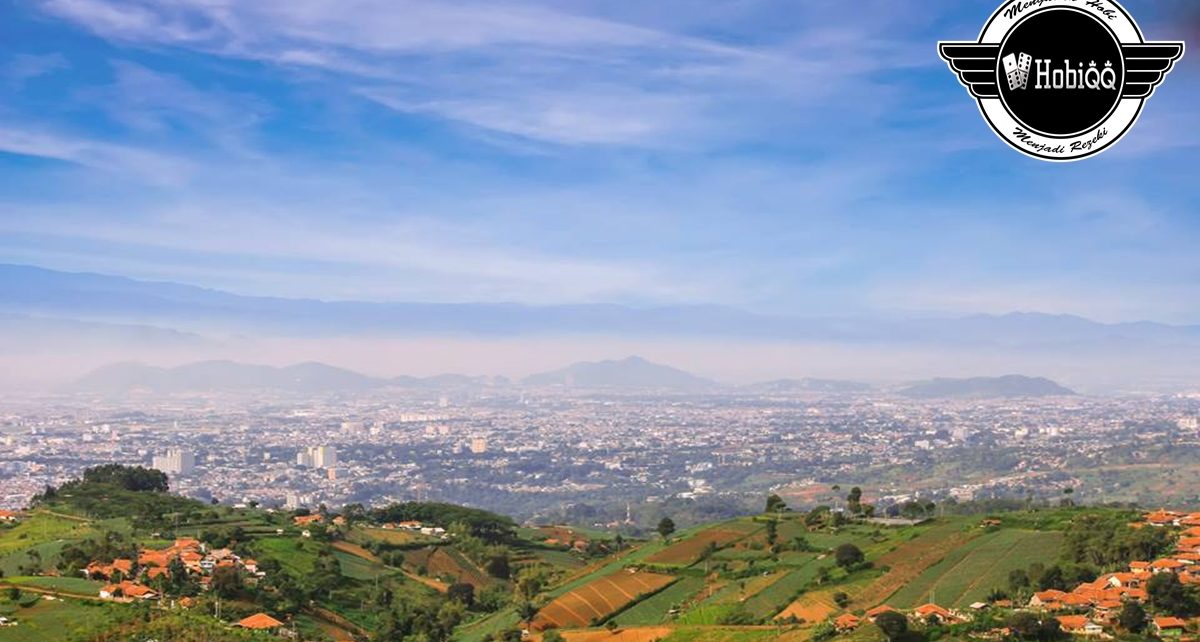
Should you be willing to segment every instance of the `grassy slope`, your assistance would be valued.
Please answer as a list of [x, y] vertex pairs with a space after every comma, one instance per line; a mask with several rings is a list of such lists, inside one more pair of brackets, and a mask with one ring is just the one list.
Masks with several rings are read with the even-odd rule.
[[1034, 562], [1049, 563], [1057, 558], [1062, 541], [1062, 534], [1058, 532], [1043, 532], [1008, 529], [984, 535], [955, 550], [889, 598], [888, 603], [899, 608], [909, 608], [934, 600], [944, 606], [962, 607], [984, 599], [992, 589], [1006, 586], [1009, 572], [1019, 568], [1026, 568]]
[[614, 619], [619, 625], [624, 626], [652, 625], [661, 623], [669, 619], [668, 612], [675, 607], [694, 597], [705, 585], [704, 579], [699, 577], [685, 577], [666, 589], [639, 603], [620, 614]]
[[16, 610], [10, 615], [19, 621], [19, 626], [0, 628], [0, 642], [45, 642], [51, 640], [63, 640], [76, 631], [95, 630], [102, 627], [107, 623], [116, 622], [121, 614], [119, 606], [70, 601], [54, 601], [40, 600], [31, 607]]
[[6, 556], [18, 551], [23, 551], [32, 546], [61, 540], [80, 539], [94, 533], [93, 527], [87, 522], [41, 513], [37, 513], [12, 527], [0, 529], [0, 556]]

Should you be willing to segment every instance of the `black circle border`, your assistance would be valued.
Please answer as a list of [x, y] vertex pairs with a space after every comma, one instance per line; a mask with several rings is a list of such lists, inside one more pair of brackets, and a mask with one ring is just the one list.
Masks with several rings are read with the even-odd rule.
[[[1011, 147], [1031, 158], [1057, 163], [1070, 163], [1080, 161], [1102, 153], [1118, 143], [1133, 127], [1139, 120], [1148, 98], [1121, 100], [1138, 100], [1139, 104], [1137, 111], [1127, 127], [1113, 138], [1111, 142], [1100, 148], [1079, 156], [1068, 158], [1048, 156], [1033, 151], [1015, 141], [1009, 139], [989, 117], [983, 105], [983, 99], [977, 99], [977, 105], [983, 118], [999, 138]], [[1139, 43], [1122, 43], [1118, 37], [1118, 44], [1145, 44], [1145, 38], [1140, 26], [1128, 11], [1116, 0], [1109, 0], [1132, 25], [1139, 38]], [[981, 43], [989, 28], [1012, 2], [1003, 2], [984, 25], [976, 42]], [[1007, 34], [1012, 31], [1011, 27], [1000, 44], [1007, 40]], [[1009, 108], [1005, 107], [1006, 113]]]

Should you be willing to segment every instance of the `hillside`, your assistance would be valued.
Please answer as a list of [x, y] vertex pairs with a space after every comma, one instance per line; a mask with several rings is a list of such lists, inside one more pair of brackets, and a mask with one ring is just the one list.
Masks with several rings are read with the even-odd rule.
[[[509, 519], [486, 511], [442, 504], [410, 503], [324, 514], [212, 506], [169, 495], [154, 472], [116, 466], [96, 470], [37, 499], [34, 506], [0, 528], [0, 615], [18, 621], [18, 627], [0, 627], [0, 642], [34, 639], [98, 641], [121, 635], [170, 637], [192, 629], [215, 641], [261, 639], [247, 632], [228, 628], [213, 617], [216, 597], [221, 597], [223, 622], [234, 622], [259, 612], [294, 629], [298, 640], [402, 640], [419, 631], [422, 639], [469, 642], [517, 639], [519, 628], [531, 628], [536, 639], [553, 631], [571, 642], [633, 641], [720, 642], [779, 639], [803, 642], [826, 633], [835, 618], [846, 641], [882, 642], [877, 626], [851, 618], [881, 605], [910, 611], [933, 601], [961, 623], [913, 620], [913, 642], [985, 630], [1010, 617], [1009, 599], [1024, 603], [1039, 588], [1070, 589], [1088, 576], [1129, 567], [1134, 555], [1170, 554], [1182, 529], [1169, 524], [1199, 517], [1167, 513], [1146, 516], [1165, 528], [1131, 528], [1138, 514], [1110, 509], [1045, 508], [987, 515], [949, 515], [916, 523], [881, 524], [820, 508], [809, 512], [780, 511], [700, 526], [649, 541], [616, 538], [614, 534], [562, 526], [518, 527]], [[138, 603], [99, 598], [106, 585], [131, 579], [112, 576], [131, 551], [141, 551], [132, 583], [193, 606], [167, 613], [143, 608], [161, 598]], [[174, 550], [201, 560], [218, 554], [229, 569], [153, 572]], [[986, 601], [994, 604], [977, 616], [970, 606]], [[1153, 610], [1180, 608], [1148, 603]]]
[[960, 379], [941, 378], [918, 383], [903, 389], [899, 393], [909, 397], [926, 399], [937, 398], [1019, 398], [1061, 396], [1071, 396], [1077, 393], [1046, 378], [1009, 375], [999, 377], [980, 377]]

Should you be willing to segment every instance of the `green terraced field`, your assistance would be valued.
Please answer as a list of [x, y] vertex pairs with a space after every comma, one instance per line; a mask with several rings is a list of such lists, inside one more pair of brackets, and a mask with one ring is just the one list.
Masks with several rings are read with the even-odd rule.
[[1058, 557], [1063, 533], [1008, 529], [984, 535], [955, 550], [891, 596], [886, 603], [899, 608], [908, 608], [932, 601], [947, 607], [961, 607], [984, 599], [992, 589], [1006, 586], [1009, 572], [1019, 568], [1026, 568], [1034, 562], [1051, 563]]
[[702, 577], [684, 577], [666, 589], [637, 604], [614, 618], [619, 625], [624, 626], [652, 625], [662, 623], [671, 619], [668, 613], [674, 607], [681, 604], [695, 596], [706, 585]]
[[800, 590], [815, 581], [820, 568], [825, 567], [831, 568], [836, 565], [831, 558], [822, 560], [813, 560], [803, 567], [792, 571], [755, 595], [746, 600], [745, 605], [748, 612], [757, 617], [768, 617], [782, 610], [796, 595]]

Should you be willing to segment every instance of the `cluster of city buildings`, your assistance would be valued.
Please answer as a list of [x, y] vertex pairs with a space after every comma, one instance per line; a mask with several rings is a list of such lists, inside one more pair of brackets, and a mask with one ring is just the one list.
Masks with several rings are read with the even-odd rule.
[[[1186, 397], [1074, 398], [1011, 400], [917, 400], [874, 392], [840, 395], [729, 392], [690, 396], [540, 393], [512, 389], [454, 393], [413, 390], [400, 399], [382, 393], [269, 400], [200, 395], [113, 401], [64, 397], [0, 410], [0, 508], [22, 508], [35, 493], [79, 475], [88, 465], [114, 462], [152, 466], [168, 473], [172, 491], [206, 501], [296, 508], [429, 499], [484, 507], [522, 519], [558, 521], [552, 512], [566, 506], [589, 505], [602, 509], [596, 523], [620, 522], [626, 505], [678, 499], [735, 505], [787, 490], [803, 479], [859, 485], [880, 509], [917, 498], [962, 501], [1007, 497], [1056, 498], [1064, 486], [1075, 487], [1077, 501], [1137, 501], [1144, 489], [1120, 474], [1087, 479], [1078, 471], [1135, 470], [1130, 464], [1161, 462], [1200, 445], [1200, 399]], [[953, 478], [931, 474], [946, 464], [954, 464]], [[927, 479], [913, 480], [912, 472], [932, 471]], [[1187, 492], [1187, 484], [1165, 490]]]

